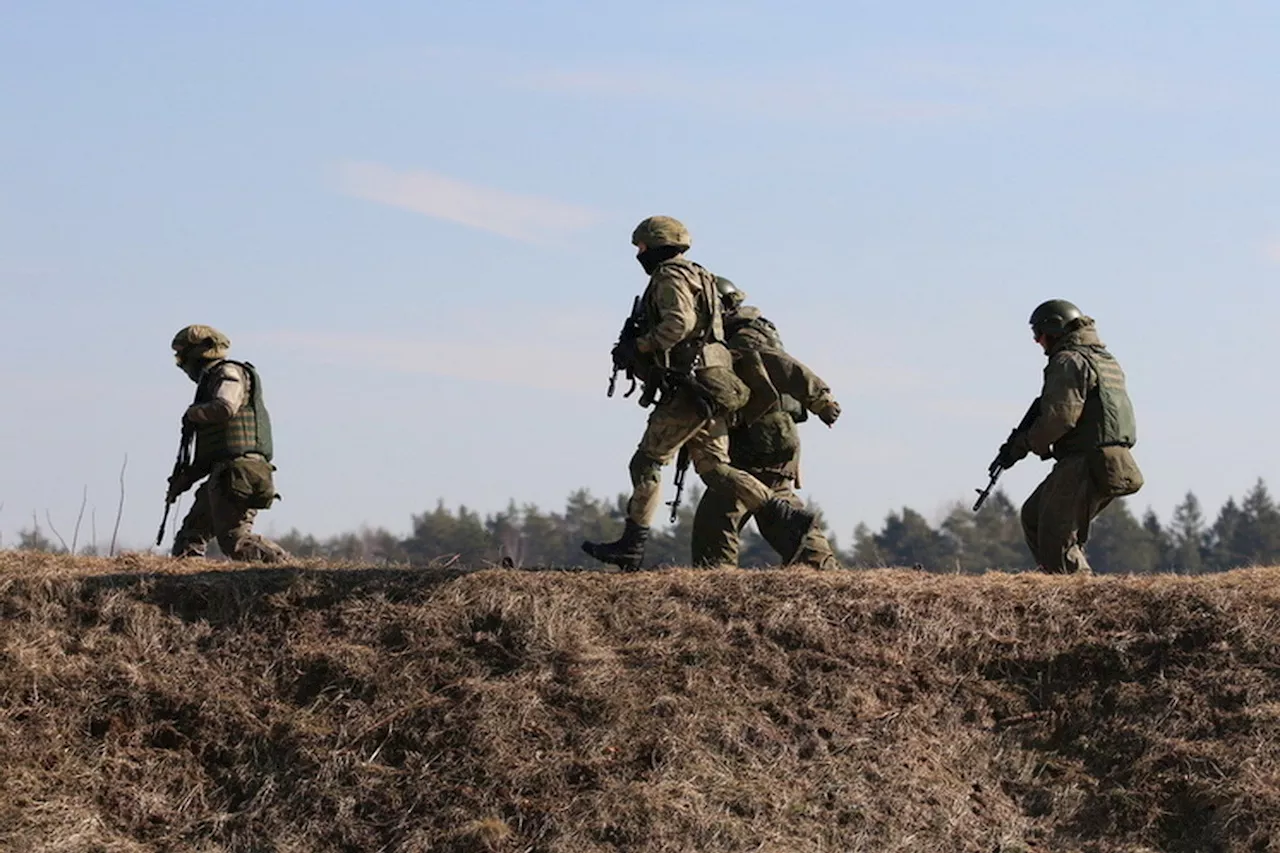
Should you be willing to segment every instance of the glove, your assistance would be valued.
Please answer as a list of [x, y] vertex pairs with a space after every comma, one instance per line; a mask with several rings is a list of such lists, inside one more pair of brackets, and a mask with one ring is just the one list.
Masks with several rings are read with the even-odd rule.
[[1002, 469], [1009, 469], [1029, 454], [1030, 449], [1025, 432], [1018, 432], [1011, 436], [1000, 448], [995, 463]]
[[172, 503], [182, 494], [191, 488], [193, 482], [188, 471], [184, 470], [176, 474], [171, 475], [168, 479], [168, 488], [166, 494], [166, 503]]
[[814, 411], [823, 423], [830, 427], [836, 422], [841, 413], [841, 408], [837, 401], [832, 398], [828, 398], [817, 405]]
[[626, 369], [632, 367], [638, 362], [640, 353], [636, 339], [632, 338], [620, 342], [615, 345], [611, 353], [613, 364], [620, 369]]

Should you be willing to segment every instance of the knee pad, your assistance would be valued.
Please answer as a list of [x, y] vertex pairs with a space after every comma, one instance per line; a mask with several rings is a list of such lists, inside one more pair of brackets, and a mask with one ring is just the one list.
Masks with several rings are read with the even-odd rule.
[[636, 486], [646, 483], [660, 483], [662, 466], [660, 461], [649, 456], [638, 450], [630, 460], [629, 468], [632, 484]]

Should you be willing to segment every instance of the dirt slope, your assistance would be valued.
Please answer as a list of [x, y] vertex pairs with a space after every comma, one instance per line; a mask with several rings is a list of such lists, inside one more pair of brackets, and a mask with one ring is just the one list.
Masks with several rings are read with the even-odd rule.
[[146, 559], [78, 560], [5, 554], [0, 572], [0, 850], [25, 852], [276, 851], [283, 853], [460, 851], [834, 851], [1196, 851], [1280, 851], [1280, 569], [1259, 569], [1206, 578], [1062, 579], [1028, 576], [951, 577], [908, 572], [668, 572], [636, 575], [498, 571], [456, 574], [310, 566], [287, 570], [209, 571], [226, 565]]

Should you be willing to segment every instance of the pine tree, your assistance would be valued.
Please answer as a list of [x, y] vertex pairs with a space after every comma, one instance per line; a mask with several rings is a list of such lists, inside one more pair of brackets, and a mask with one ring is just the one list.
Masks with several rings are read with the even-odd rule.
[[1214, 570], [1223, 571], [1245, 565], [1247, 559], [1235, 550], [1237, 543], [1237, 533], [1243, 522], [1243, 513], [1233, 498], [1229, 498], [1222, 506], [1208, 536], [1208, 563]]
[[1152, 571], [1172, 571], [1174, 560], [1174, 549], [1172, 536], [1169, 531], [1164, 528], [1154, 510], [1149, 507], [1143, 517], [1142, 526], [1155, 550], [1155, 559]]
[[1002, 489], [993, 493], [978, 513], [972, 512], [967, 505], [957, 503], [942, 525], [942, 530], [951, 543], [963, 572], [977, 573], [992, 570], [1008, 570], [1033, 567], [1034, 561], [1025, 542], [1017, 509]]
[[1280, 513], [1263, 480], [1259, 478], [1255, 485], [1245, 497], [1241, 505], [1242, 517], [1236, 533], [1233, 551], [1242, 558], [1244, 565], [1272, 565], [1280, 558]]
[[[884, 527], [881, 532], [872, 536], [869, 543], [855, 531], [855, 538], [859, 539], [857, 559], [859, 563], [874, 565], [907, 566], [919, 565], [934, 571], [946, 571], [955, 567], [956, 550], [953, 542], [930, 526], [925, 518], [914, 510], [904, 507], [901, 513], [892, 512], [887, 516]], [[871, 553], [865, 553], [869, 544]]]
[[1204, 552], [1206, 535], [1205, 521], [1199, 501], [1193, 493], [1189, 491], [1183, 500], [1174, 510], [1170, 534], [1172, 548], [1171, 567], [1173, 571], [1189, 574], [1196, 574], [1205, 570]]

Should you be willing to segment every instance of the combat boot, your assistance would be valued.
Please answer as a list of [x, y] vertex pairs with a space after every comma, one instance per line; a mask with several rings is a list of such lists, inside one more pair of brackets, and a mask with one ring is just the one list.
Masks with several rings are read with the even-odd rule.
[[600, 543], [585, 541], [581, 544], [583, 551], [597, 560], [618, 566], [623, 572], [633, 572], [639, 570], [644, 554], [650, 528], [639, 525], [627, 518], [624, 530], [620, 538], [614, 542]]
[[805, 508], [797, 508], [778, 498], [771, 498], [755, 514], [765, 523], [757, 526], [762, 530], [768, 529], [772, 535], [767, 541], [782, 556], [784, 565], [793, 563], [799, 555], [807, 536], [817, 520], [816, 514]]

